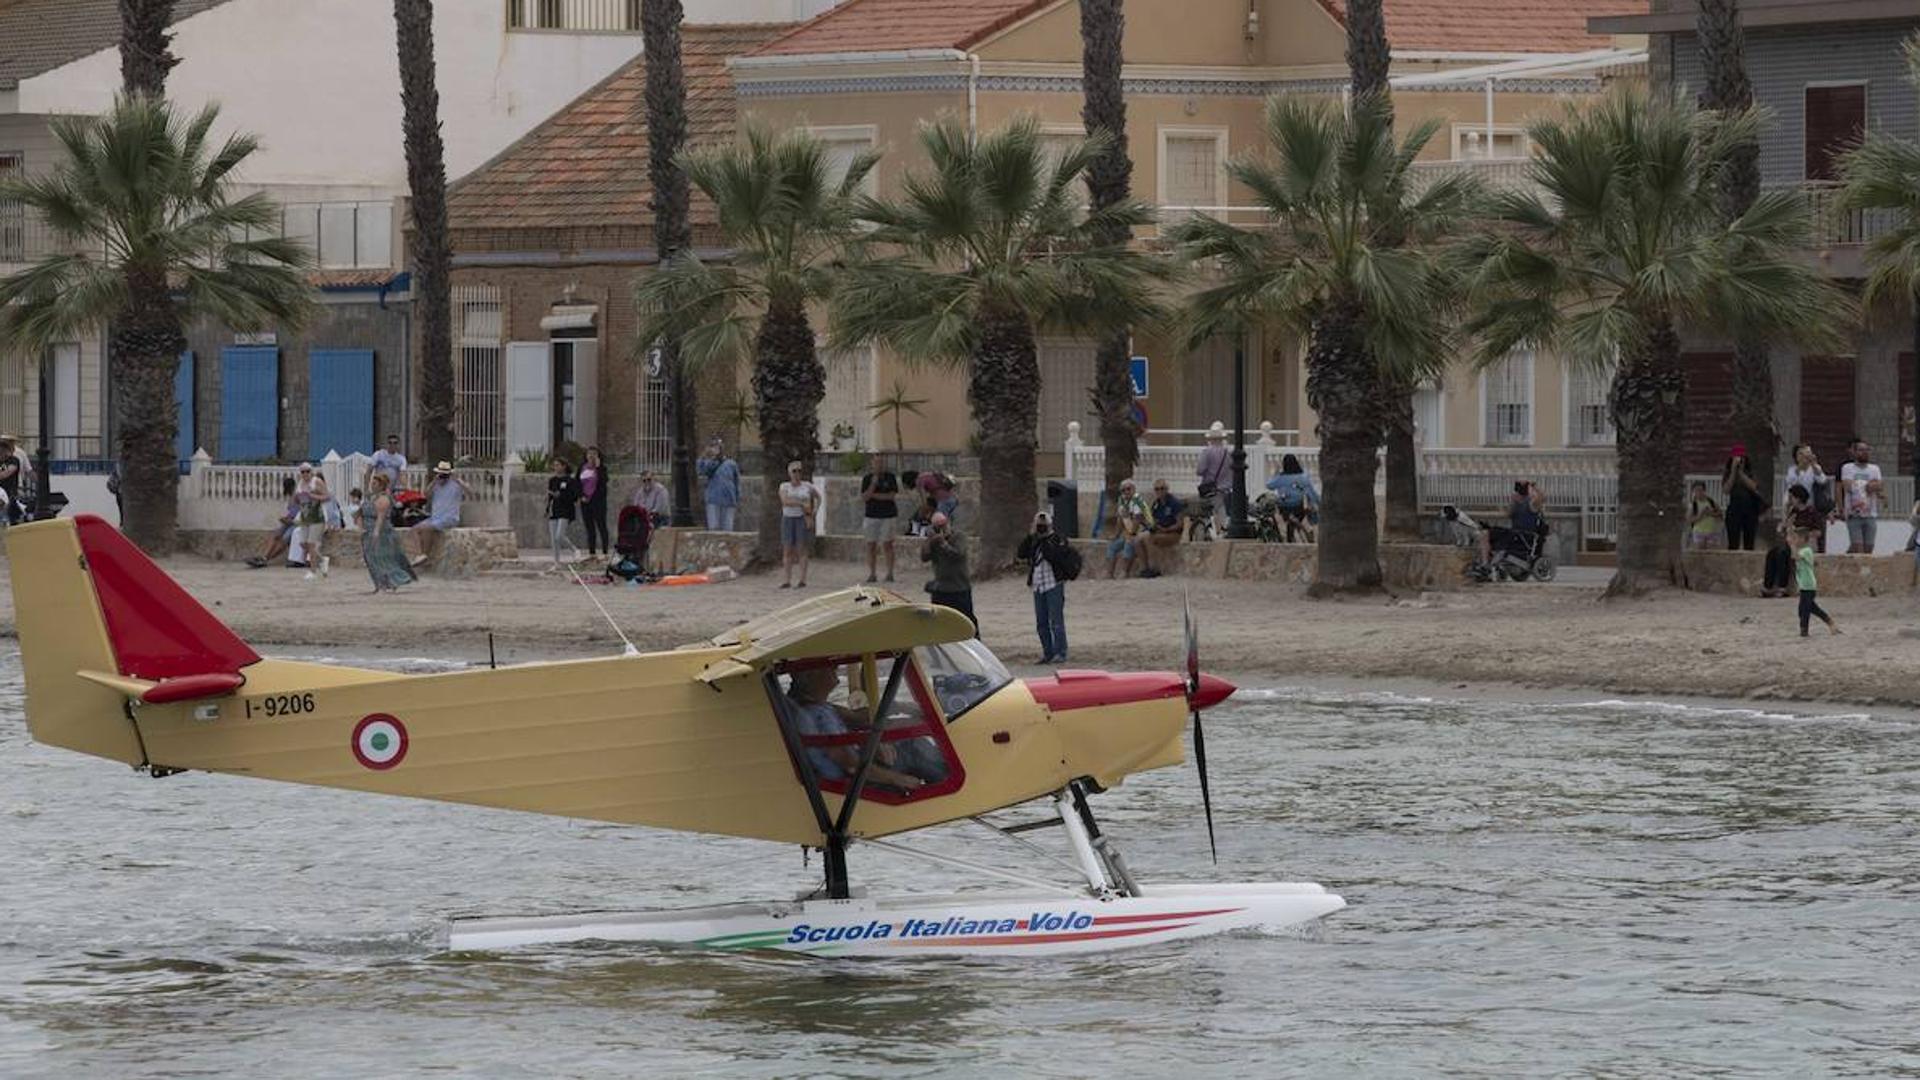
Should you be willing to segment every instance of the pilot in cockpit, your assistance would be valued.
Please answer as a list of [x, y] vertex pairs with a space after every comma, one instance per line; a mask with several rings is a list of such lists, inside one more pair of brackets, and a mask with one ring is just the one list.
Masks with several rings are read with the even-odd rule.
[[[792, 674], [788, 696], [794, 701], [798, 732], [802, 737], [843, 735], [854, 731], [842, 709], [829, 700], [839, 681], [837, 670], [830, 665], [800, 669]], [[808, 759], [819, 778], [825, 781], [847, 780], [858, 766], [861, 747], [855, 744], [807, 746]], [[925, 786], [927, 781], [893, 767], [894, 748], [883, 742], [867, 775], [869, 782], [910, 792]]]

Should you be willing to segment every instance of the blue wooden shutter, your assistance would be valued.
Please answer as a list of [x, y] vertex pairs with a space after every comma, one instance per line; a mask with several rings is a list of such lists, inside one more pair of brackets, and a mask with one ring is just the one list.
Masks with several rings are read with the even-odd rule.
[[223, 460], [236, 461], [274, 459], [278, 454], [279, 389], [278, 384], [279, 351], [272, 345], [222, 348], [221, 432], [220, 456]]
[[371, 350], [315, 349], [310, 351], [309, 412], [309, 457], [318, 462], [330, 449], [344, 456], [355, 452], [370, 453], [374, 448], [373, 417], [374, 355]]
[[181, 353], [175, 381], [175, 393], [178, 425], [176, 441], [177, 457], [183, 465], [190, 461], [196, 448], [195, 421], [195, 355], [191, 350]]

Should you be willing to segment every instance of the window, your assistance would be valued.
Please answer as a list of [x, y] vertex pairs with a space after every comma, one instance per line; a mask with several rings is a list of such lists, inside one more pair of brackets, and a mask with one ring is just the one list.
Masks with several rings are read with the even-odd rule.
[[[0, 201], [0, 263], [26, 261], [26, 218], [24, 205], [11, 201]], [[24, 169], [21, 154], [0, 152], [0, 181], [21, 179]], [[17, 425], [7, 430], [20, 430]]]
[[[1041, 134], [1041, 148], [1050, 174], [1052, 169], [1056, 168], [1067, 152], [1085, 139], [1084, 129], [1077, 126], [1049, 126], [1043, 127]], [[1087, 178], [1083, 172], [1079, 187], [1085, 199]]]
[[977, 638], [936, 646], [924, 646], [916, 649], [916, 657], [931, 683], [934, 697], [949, 724], [975, 705], [1011, 682], [1012, 676], [1001, 662]]
[[873, 446], [871, 403], [875, 397], [874, 376], [874, 354], [871, 348], [850, 350], [823, 350], [820, 357], [826, 370], [825, 394], [818, 409], [816, 442], [821, 446], [840, 450], [866, 449]]
[[1485, 443], [1496, 446], [1526, 446], [1532, 444], [1533, 353], [1522, 351], [1513, 354], [1487, 370], [1483, 377], [1482, 392], [1485, 405]]
[[1097, 347], [1094, 343], [1069, 339], [1044, 339], [1038, 343], [1038, 361], [1042, 382], [1042, 388], [1036, 438], [1041, 448], [1052, 449], [1062, 447], [1067, 437], [1067, 424], [1076, 421], [1083, 423], [1082, 439], [1097, 442], [1099, 435], [1093, 429], [1093, 414], [1090, 393], [1094, 385]]
[[505, 458], [505, 405], [501, 387], [503, 310], [500, 288], [489, 285], [454, 285], [452, 292], [456, 413], [454, 422], [456, 455], [491, 461]]
[[1456, 161], [1479, 160], [1520, 159], [1530, 156], [1531, 147], [1524, 130], [1516, 126], [1494, 125], [1490, 139], [1486, 125], [1455, 124], [1453, 128], [1453, 157]]
[[1806, 180], [1830, 182], [1841, 179], [1838, 166], [1841, 154], [1861, 139], [1866, 125], [1867, 88], [1864, 83], [1841, 85], [1808, 85], [1805, 90], [1804, 141], [1804, 175]]
[[[776, 703], [795, 727], [807, 759], [825, 792], [844, 794], [871, 728], [872, 703], [883, 693], [899, 657], [878, 657], [870, 680], [862, 657], [834, 657], [784, 663], [773, 683], [784, 700]], [[909, 666], [882, 723], [882, 744], [861, 796], [879, 803], [898, 804], [942, 796], [961, 788], [965, 774], [916, 665]], [[914, 778], [914, 786], [906, 786], [901, 776]]]
[[[852, 125], [848, 126], [814, 128], [809, 131], [824, 144], [829, 167], [829, 179], [836, 186], [843, 180], [857, 157], [872, 150], [877, 140], [877, 129], [871, 125]], [[860, 193], [872, 196], [878, 193], [877, 168], [868, 171], [859, 188]]]
[[1429, 380], [1418, 386], [1412, 396], [1412, 407], [1415, 426], [1415, 445], [1421, 447], [1439, 447], [1444, 445], [1444, 391], [1437, 382]]
[[1227, 133], [1220, 129], [1182, 128], [1161, 128], [1160, 132], [1159, 181], [1160, 203], [1162, 207], [1189, 208], [1186, 212], [1174, 211], [1170, 217], [1189, 216], [1193, 209], [1225, 206], [1227, 196], [1224, 167], [1227, 155]]
[[1609, 403], [1609, 391], [1613, 373], [1613, 368], [1598, 369], [1569, 366], [1567, 373], [1567, 444], [1575, 446], [1599, 446], [1612, 445], [1615, 438]]

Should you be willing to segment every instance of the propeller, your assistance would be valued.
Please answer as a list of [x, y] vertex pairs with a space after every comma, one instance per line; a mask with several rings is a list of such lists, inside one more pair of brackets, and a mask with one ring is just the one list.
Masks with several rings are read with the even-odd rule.
[[1186, 652], [1187, 697], [1190, 705], [1193, 724], [1194, 755], [1202, 795], [1210, 847], [1214, 864], [1218, 862], [1217, 843], [1210, 794], [1209, 774], [1207, 765], [1201, 707], [1201, 678], [1197, 630], [1193, 618], [1188, 596], [1183, 592], [1183, 632]]

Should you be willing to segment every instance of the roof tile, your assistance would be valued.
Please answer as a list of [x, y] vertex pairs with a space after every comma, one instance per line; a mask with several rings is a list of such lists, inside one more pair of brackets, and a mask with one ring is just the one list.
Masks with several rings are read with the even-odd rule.
[[[458, 181], [449, 191], [449, 224], [452, 229], [566, 228], [646, 225], [652, 221], [645, 105], [645, 56], [633, 60], [534, 129], [487, 164]], [[749, 51], [788, 26], [784, 24], [732, 24], [682, 27], [682, 62], [686, 87], [689, 147], [729, 143], [736, 135], [735, 96], [726, 60]], [[696, 189], [689, 213], [694, 225], [711, 225], [717, 220], [713, 206]]]
[[[15, 88], [20, 80], [30, 78], [107, 48], [118, 47], [121, 26], [118, 0], [0, 0], [0, 89]], [[173, 21], [177, 23], [230, 0], [175, 0]]]
[[1049, 6], [1057, 0], [848, 0], [757, 49], [753, 55], [794, 55], [888, 51], [911, 49], [963, 48], [975, 44], [1003, 27]]

